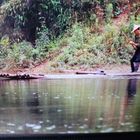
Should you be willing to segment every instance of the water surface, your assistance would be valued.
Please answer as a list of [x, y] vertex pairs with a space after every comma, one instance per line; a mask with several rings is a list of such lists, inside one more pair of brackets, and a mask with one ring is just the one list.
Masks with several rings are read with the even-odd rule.
[[88, 79], [68, 79], [46, 80], [16, 80], [0, 80], [0, 133], [5, 134], [14, 133], [12, 134], [45, 133], [86, 133], [121, 132], [140, 131], [140, 79], [126, 79], [90, 78]]

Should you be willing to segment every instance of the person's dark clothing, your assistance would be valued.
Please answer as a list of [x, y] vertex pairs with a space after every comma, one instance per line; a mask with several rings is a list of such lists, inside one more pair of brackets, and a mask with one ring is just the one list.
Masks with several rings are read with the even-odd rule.
[[130, 59], [131, 64], [131, 68], [132, 72], [134, 72], [138, 71], [140, 60], [140, 36], [135, 36], [135, 41], [133, 41], [139, 45], [136, 46], [137, 48], [131, 60]]

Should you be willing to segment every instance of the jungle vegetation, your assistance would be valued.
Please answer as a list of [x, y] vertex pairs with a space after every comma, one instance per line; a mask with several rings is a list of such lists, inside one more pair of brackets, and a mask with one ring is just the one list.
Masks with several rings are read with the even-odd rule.
[[[0, 69], [28, 68], [36, 66], [46, 61], [50, 62], [49, 65], [50, 69], [60, 68], [69, 69], [78, 69], [82, 67], [87, 68], [93, 68], [99, 65], [114, 64], [128, 64], [133, 51], [132, 47], [128, 43], [129, 38], [133, 38], [131, 31], [134, 24], [140, 24], [140, 20], [139, 11], [140, 4], [139, 0], [0, 0]], [[118, 24], [113, 23], [122, 14], [127, 15], [127, 19], [122, 21]]]

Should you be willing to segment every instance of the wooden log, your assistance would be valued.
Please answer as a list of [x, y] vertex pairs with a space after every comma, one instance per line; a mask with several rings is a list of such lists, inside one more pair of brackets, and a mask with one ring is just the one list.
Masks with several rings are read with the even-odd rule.
[[96, 72], [88, 71], [77, 71], [76, 74], [88, 74], [101, 75], [105, 75], [107, 74], [103, 71]]

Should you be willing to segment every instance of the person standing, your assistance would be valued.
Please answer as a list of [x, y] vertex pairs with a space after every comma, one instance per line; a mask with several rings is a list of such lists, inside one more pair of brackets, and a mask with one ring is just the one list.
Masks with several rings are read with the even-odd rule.
[[140, 58], [140, 25], [134, 25], [132, 32], [132, 34], [133, 32], [135, 36], [134, 41], [132, 41], [128, 42], [132, 45], [135, 50], [135, 52], [133, 56], [130, 61], [131, 65], [131, 72], [137, 72], [139, 68]]

